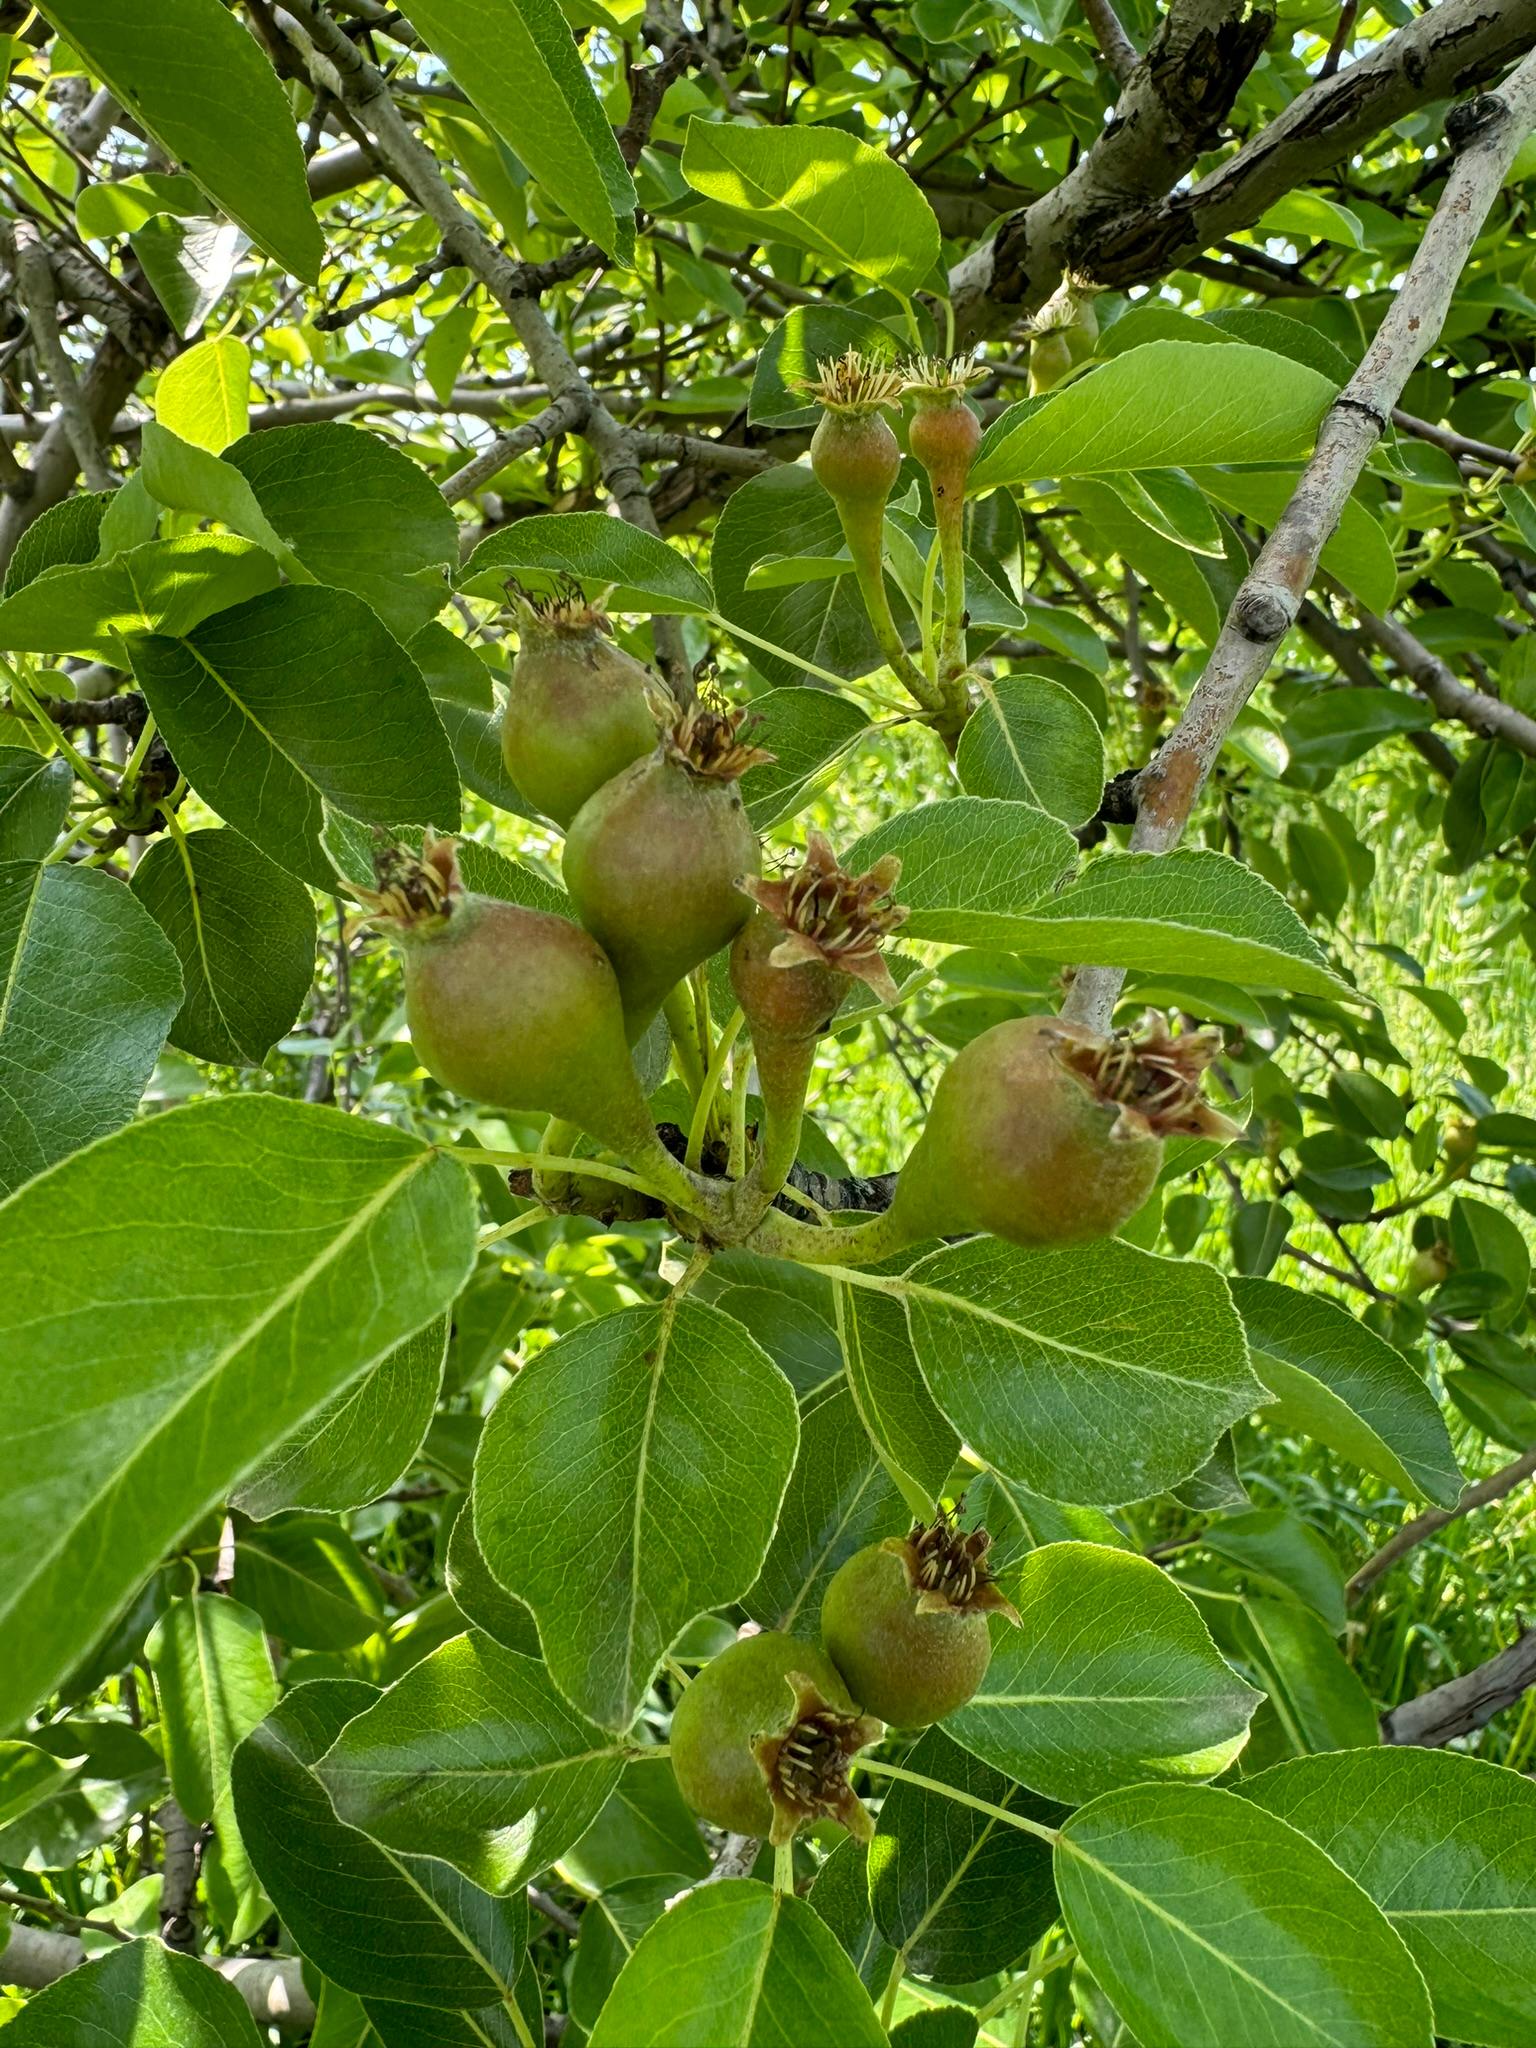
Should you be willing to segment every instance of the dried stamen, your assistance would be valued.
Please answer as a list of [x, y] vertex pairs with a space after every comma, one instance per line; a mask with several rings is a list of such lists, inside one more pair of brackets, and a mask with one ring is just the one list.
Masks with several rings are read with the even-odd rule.
[[1019, 1615], [1011, 1602], [998, 1589], [986, 1560], [993, 1540], [984, 1528], [967, 1531], [961, 1526], [964, 1499], [947, 1508], [941, 1507], [932, 1522], [915, 1521], [905, 1539], [889, 1538], [882, 1547], [903, 1559], [919, 1613], [956, 1613], [999, 1612], [1018, 1625]]
[[904, 364], [905, 391], [921, 398], [926, 395], [932, 398], [960, 397], [972, 386], [985, 380], [989, 373], [985, 366], [966, 356], [942, 357], [919, 356], [910, 359]]
[[700, 695], [682, 714], [676, 716], [662, 743], [671, 756], [696, 775], [723, 781], [735, 781], [753, 767], [774, 761], [775, 755], [752, 745], [746, 736], [760, 718], [745, 709], [729, 709]]
[[785, 936], [768, 957], [771, 965], [787, 967], [814, 961], [867, 983], [884, 1002], [894, 1000], [898, 991], [880, 951], [881, 943], [909, 914], [890, 897], [902, 867], [898, 856], [886, 855], [860, 876], [842, 868], [825, 836], [814, 830], [808, 833], [804, 865], [777, 882], [744, 877], [738, 886], [784, 927]]
[[1108, 1038], [1058, 1019], [1050, 1027], [1060, 1062], [1089, 1085], [1102, 1102], [1121, 1107], [1111, 1136], [1182, 1135], [1211, 1138], [1226, 1143], [1238, 1134], [1239, 1126], [1207, 1102], [1202, 1090], [1203, 1075], [1221, 1050], [1221, 1034], [1214, 1030], [1191, 1031], [1175, 1037], [1162, 1018], [1149, 1011], [1138, 1036], [1124, 1030]]
[[827, 1701], [813, 1680], [804, 1673], [790, 1672], [786, 1677], [795, 1699], [792, 1719], [783, 1734], [757, 1736], [751, 1749], [764, 1775], [774, 1813], [770, 1839], [776, 1847], [789, 1842], [802, 1826], [818, 1818], [836, 1818], [861, 1842], [872, 1838], [874, 1824], [848, 1782], [850, 1758], [883, 1735], [883, 1724], [873, 1717], [840, 1710]]
[[348, 885], [364, 907], [359, 921], [409, 928], [446, 920], [462, 890], [454, 840], [436, 835], [428, 828], [419, 857], [408, 848], [377, 834], [374, 854], [375, 888]]
[[840, 359], [817, 361], [817, 378], [796, 380], [792, 388], [834, 412], [869, 413], [883, 406], [895, 407], [905, 386], [901, 369], [861, 353], [851, 346]]

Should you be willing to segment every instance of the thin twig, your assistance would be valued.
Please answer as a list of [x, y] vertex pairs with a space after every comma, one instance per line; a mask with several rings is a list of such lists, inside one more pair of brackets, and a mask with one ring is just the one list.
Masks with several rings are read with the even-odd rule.
[[1403, 1526], [1354, 1573], [1346, 1584], [1346, 1597], [1353, 1602], [1404, 1555], [1473, 1510], [1506, 1497], [1536, 1473], [1536, 1449], [1531, 1449], [1479, 1483], [1467, 1488], [1454, 1508], [1427, 1510]]

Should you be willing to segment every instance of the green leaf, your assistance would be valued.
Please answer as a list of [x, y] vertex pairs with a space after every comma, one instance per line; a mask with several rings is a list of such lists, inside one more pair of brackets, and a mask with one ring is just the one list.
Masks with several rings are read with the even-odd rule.
[[147, 1637], [143, 1653], [154, 1676], [161, 1731], [172, 1789], [189, 1822], [213, 1824], [218, 1848], [218, 1878], [229, 1909], [219, 1914], [227, 1937], [232, 1943], [251, 1939], [270, 1911], [263, 1900], [235, 1821], [229, 1775], [234, 1748], [278, 1703], [278, 1684], [260, 1616], [233, 1598], [196, 1593], [173, 1601]]
[[248, 430], [251, 353], [245, 342], [227, 335], [201, 342], [173, 359], [161, 373], [154, 395], [155, 417], [161, 424], [187, 442], [219, 455]]
[[908, 1519], [900, 1494], [874, 1454], [847, 1385], [834, 1385], [807, 1399], [801, 1410], [799, 1453], [761, 1573], [742, 1603], [747, 1615], [765, 1627], [813, 1638], [818, 1634], [821, 1599], [833, 1574], [849, 1556], [872, 1541], [902, 1532]]
[[799, 1426], [791, 1388], [765, 1352], [733, 1318], [695, 1301], [630, 1308], [583, 1325], [527, 1363], [493, 1409], [477, 1455], [473, 1493], [476, 1536], [492, 1574], [532, 1608], [552, 1677], [578, 1709], [606, 1727], [631, 1724], [666, 1650], [695, 1615], [743, 1597], [759, 1575], [795, 1456]]
[[787, 241], [810, 250], [837, 274], [854, 273], [907, 298], [929, 281], [939, 257], [939, 227], [926, 197], [885, 150], [831, 126], [773, 127], [711, 122], [697, 117], [687, 125], [682, 162], [683, 176], [697, 192], [750, 218], [752, 235], [759, 241]]
[[885, 2048], [885, 2038], [867, 1994], [829, 1928], [802, 1899], [744, 1879], [729, 1880], [692, 1892], [651, 1927], [625, 1966], [591, 2036], [591, 2048], [684, 2048], [707, 2041], [711, 2048], [771, 2048], [792, 2042], [795, 2048]]
[[38, 652], [92, 655], [119, 666], [125, 660], [119, 636], [155, 632], [178, 635], [190, 632], [212, 614], [273, 589], [279, 581], [277, 564], [267, 550], [230, 535], [194, 534], [150, 542], [91, 565], [52, 568], [0, 603], [0, 646]]
[[748, 409], [748, 423], [782, 430], [816, 425], [821, 415], [819, 405], [805, 399], [798, 387], [816, 380], [820, 363], [838, 358], [851, 348], [878, 361], [895, 364], [903, 353], [901, 338], [867, 314], [830, 302], [793, 307], [772, 330], [757, 359]]
[[983, 1464], [966, 1485], [969, 1518], [988, 1529], [994, 1541], [988, 1559], [997, 1575], [1002, 1577], [1030, 1551], [1053, 1542], [1076, 1541], [1103, 1544], [1123, 1550], [1133, 1546], [1113, 1521], [1099, 1509], [1061, 1505], [1035, 1493]]
[[1431, 2021], [1424, 1985], [1407, 1950], [1366, 1894], [1305, 1836], [1271, 1816], [1261, 1825], [1250, 1802], [1208, 1787], [1143, 1785], [1109, 1794], [1071, 1816], [1059, 1839], [1055, 1870], [1065, 1918], [1085, 1961], [1145, 2048], [1232, 2048], [1233, 2043], [1285, 2043], [1287, 2048], [1431, 2048]]
[[[1330, 997], [1352, 993], [1328, 966], [1323, 952], [1286, 901], [1254, 871], [1226, 854], [1204, 848], [1177, 848], [1168, 854], [1114, 853], [1101, 855], [1055, 896], [1020, 915], [998, 922], [989, 941], [1043, 959], [1193, 975], [1243, 986]], [[921, 937], [914, 919], [908, 930]]]
[[172, 1043], [202, 1060], [259, 1066], [274, 1043], [294, 1024], [313, 978], [316, 924], [308, 889], [232, 830], [197, 830], [153, 843], [133, 874], [131, 889], [169, 939], [181, 964], [186, 995], [168, 1033]]
[[0, 745], [0, 863], [41, 861], [64, 826], [73, 789], [73, 777], [68, 762], [60, 755], [45, 756], [25, 747]]
[[833, 784], [853, 751], [871, 730], [866, 714], [847, 698], [813, 687], [773, 689], [752, 700], [751, 742], [773, 754], [774, 760], [748, 770], [740, 785], [749, 818], [758, 833], [767, 833], [800, 813]]
[[1029, 1553], [1007, 1586], [1023, 1626], [995, 1625], [993, 1658], [979, 1692], [945, 1724], [959, 1744], [1045, 1797], [1072, 1804], [1148, 1779], [1185, 1780], [1212, 1777], [1229, 1765], [1247, 1740], [1249, 1721], [1262, 1696], [1243, 1682], [1219, 1653], [1194, 1603], [1150, 1560], [1099, 1544], [1049, 1543]]
[[[792, 655], [842, 677], [859, 678], [884, 664], [852, 577], [843, 576], [760, 589], [750, 588], [751, 573], [761, 560], [786, 553], [815, 560], [836, 556], [845, 543], [835, 503], [807, 468], [787, 463], [753, 478], [728, 498], [716, 529], [710, 561], [719, 612], [728, 628], [740, 628], [753, 667], [776, 686], [800, 685], [805, 674]], [[755, 643], [761, 639], [786, 652], [784, 656], [765, 651]]]
[[1095, 553], [1117, 553], [1209, 647], [1215, 645], [1224, 613], [1213, 588], [1212, 571], [1184, 545], [1156, 530], [1108, 484], [1080, 478], [1072, 484], [1071, 497], [1082, 518], [1073, 526]]
[[[1391, 607], [1397, 592], [1397, 570], [1393, 550], [1379, 522], [1355, 499], [1346, 500], [1339, 522], [1321, 549], [1321, 564], [1371, 609], [1385, 612]], [[1207, 495], [1261, 527], [1273, 529], [1294, 492], [1299, 472], [1295, 468], [1276, 472], [1258, 471], [1199, 470], [1196, 479]]]
[[318, 1409], [236, 1488], [231, 1503], [253, 1517], [267, 1517], [289, 1507], [339, 1513], [377, 1499], [410, 1466], [430, 1423], [441, 1387], [448, 1332], [447, 1317], [440, 1317], [397, 1346], [373, 1368]]
[[1264, 1413], [1265, 1421], [1278, 1429], [1304, 1432], [1410, 1495], [1450, 1508], [1460, 1499], [1463, 1481], [1441, 1410], [1421, 1378], [1403, 1356], [1336, 1302], [1267, 1280], [1237, 1278], [1232, 1283], [1233, 1298], [1246, 1326], [1257, 1367], [1278, 1398]]
[[230, 285], [240, 261], [251, 244], [242, 229], [219, 220], [159, 217], [149, 220], [129, 237], [130, 247], [156, 297], [178, 335], [189, 336], [198, 331]]
[[47, 509], [23, 531], [4, 575], [3, 594], [7, 599], [47, 569], [58, 566], [85, 564], [97, 558], [102, 520], [118, 493], [78, 493]]
[[1522, 1775], [1453, 1751], [1409, 1747], [1316, 1756], [1280, 1766], [1233, 1786], [1237, 1794], [1300, 1831], [1370, 1895], [1407, 1945], [1430, 1990], [1436, 2034], [1492, 2048], [1515, 2048], [1536, 2033], [1536, 1986], [1530, 1967], [1531, 1944], [1536, 1935], [1536, 1784]]
[[847, 1373], [848, 1388], [868, 1438], [913, 1514], [929, 1517], [961, 1447], [956, 1432], [935, 1405], [918, 1366], [901, 1302], [877, 1291], [841, 1285], [835, 1291], [838, 1336]]
[[0, 864], [0, 1094], [7, 1111], [0, 1123], [0, 1190], [12, 1189], [79, 1147], [113, 1130], [131, 1116], [154, 1067], [182, 998], [182, 980], [175, 954], [155, 923], [117, 879], [84, 867], [17, 861]]
[[985, 1236], [933, 1252], [886, 1288], [903, 1300], [922, 1373], [942, 1412], [987, 1463], [1050, 1499], [1103, 1507], [1148, 1498], [1199, 1469], [1226, 1428], [1264, 1400], [1224, 1280], [1208, 1266], [1159, 1258], [1114, 1238], [1056, 1251], [1026, 1251]]
[[431, 1856], [392, 1853], [338, 1819], [314, 1768], [350, 1722], [380, 1698], [369, 1685], [347, 1679], [298, 1685], [236, 1751], [232, 1775], [237, 1815], [259, 1877], [299, 1948], [327, 1977], [349, 1991], [443, 2009], [477, 2008], [510, 1995], [526, 1952], [527, 1908], [524, 1893], [497, 1899]]
[[[1055, 1921], [1058, 1913], [1049, 1845], [1039, 1837], [929, 1789], [898, 1780], [887, 1785], [876, 1832], [868, 1852], [869, 1894], [875, 1920], [887, 1943], [903, 1952], [906, 1970], [952, 1984], [972, 1983], [1013, 1964]], [[982, 1763], [936, 1726], [926, 1732], [905, 1763], [915, 1773], [974, 1798], [1053, 1827], [1066, 1815]]]
[[152, 16], [124, 10], [113, 0], [48, 0], [40, 10], [82, 55], [117, 98], [165, 150], [253, 240], [297, 278], [316, 285], [325, 251], [308, 195], [304, 158], [284, 91], [254, 38], [215, 0], [157, 0]]
[[298, 1648], [338, 1650], [355, 1646], [377, 1633], [383, 1625], [383, 1595], [359, 1547], [338, 1523], [324, 1515], [294, 1513], [258, 1525], [242, 1533], [236, 1545], [235, 1591], [259, 1613], [269, 1634]]
[[[0, 1615], [13, 1643], [0, 1678], [0, 1728], [32, 1709], [119, 1613], [162, 1555], [270, 1451], [360, 1370], [439, 1313], [461, 1287], [473, 1256], [473, 1186], [462, 1167], [408, 1135], [371, 1121], [263, 1095], [243, 1095], [181, 1108], [132, 1126], [58, 1166], [0, 1208], [0, 1407], [27, 1426], [12, 1442], [12, 1514], [0, 1534]], [[82, 1290], [75, 1248], [83, 1230], [93, 1236], [91, 1287]], [[132, 1230], [115, 1227], [126, 1209], [135, 1216]]]
[[1434, 721], [1434, 711], [1426, 701], [1389, 689], [1329, 685], [1309, 692], [1290, 711], [1281, 730], [1293, 767], [1338, 769], [1359, 758], [1383, 740], [1407, 732], [1427, 729]]
[[985, 433], [967, 484], [971, 493], [1048, 476], [1062, 478], [1155, 468], [1279, 461], [1308, 453], [1322, 417], [1336, 394], [1332, 382], [1307, 366], [1239, 342], [1218, 347], [1182, 340], [1160, 340], [1126, 351], [1055, 393], [1043, 407], [1027, 401], [1004, 412]]
[[386, 1848], [441, 1858], [489, 1892], [505, 1893], [552, 1862], [587, 1830], [618, 1782], [628, 1749], [568, 1706], [542, 1665], [473, 1631], [450, 1640], [414, 1666], [342, 1731], [317, 1768], [339, 1817]]
[[683, 1888], [676, 1873], [664, 1873], [629, 1879], [596, 1898], [583, 1909], [580, 1935], [568, 1981], [571, 2021], [589, 2032], [595, 2026], [617, 1975], [649, 1927], [660, 1917], [669, 1898]]
[[1098, 810], [1104, 782], [1104, 751], [1098, 724], [1080, 699], [1058, 682], [1026, 673], [1014, 673], [984, 687], [982, 701], [962, 731], [954, 761], [966, 792], [975, 797], [1013, 800], [1039, 808], [1069, 826], [1081, 825]]
[[870, 1906], [866, 1847], [848, 1836], [829, 1855], [817, 1875], [810, 1894], [811, 1907], [829, 1927], [863, 1983], [875, 1997], [884, 1993], [897, 1959], [881, 1935]]
[[1292, 1750], [1303, 1753], [1373, 1746], [1381, 1740], [1376, 1710], [1360, 1677], [1342, 1655], [1331, 1633], [1315, 1613], [1290, 1602], [1250, 1597], [1238, 1612], [1235, 1635], [1240, 1654], [1264, 1686], [1279, 1726]]
[[253, 2017], [236, 1987], [197, 1957], [173, 1952], [153, 1938], [126, 1943], [50, 1984], [11, 2019], [8, 2028], [16, 2048], [72, 2048], [84, 2042], [143, 2044], [143, 2048], [174, 2043], [176, 2048], [259, 2048], [260, 2040]]
[[1312, 1525], [1283, 1509], [1254, 1509], [1211, 1521], [1202, 1537], [1206, 1547], [1258, 1580], [1293, 1597], [1315, 1612], [1335, 1636], [1344, 1630], [1346, 1618], [1343, 1571], [1332, 1548]]
[[62, 1758], [26, 1741], [0, 1741], [0, 1828], [6, 1828], [61, 1789], [76, 1774], [82, 1758]]
[[683, 1802], [668, 1757], [644, 1755], [627, 1766], [618, 1786], [589, 1830], [561, 1859], [560, 1868], [572, 1883], [589, 1892], [600, 1892], [632, 1876], [675, 1872], [685, 1876], [700, 1876], [709, 1869], [711, 1860], [696, 1821]]
[[476, 547], [459, 576], [460, 587], [499, 598], [510, 573], [517, 573], [533, 587], [546, 587], [558, 576], [575, 577], [589, 596], [602, 598], [608, 610], [659, 615], [710, 615], [715, 597], [707, 580], [681, 552], [626, 521], [593, 511], [524, 517], [492, 533]]
[[466, 1500], [454, 1519], [443, 1572], [452, 1600], [468, 1622], [502, 1646], [524, 1657], [539, 1658], [541, 1654], [538, 1635], [531, 1611], [494, 1579], [475, 1540], [472, 1515]]
[[1025, 914], [1059, 882], [1077, 854], [1076, 845], [1065, 826], [1031, 804], [966, 796], [922, 804], [867, 832], [843, 858], [855, 872], [894, 852], [903, 860], [897, 898], [911, 910], [903, 935], [950, 944], [1011, 947], [1013, 930], [1035, 922]]
[[475, 106], [531, 174], [586, 235], [622, 264], [633, 259], [635, 192], [628, 171], [556, 0], [409, 0], [409, 20], [432, 50], [442, 57]]
[[283, 537], [271, 523], [244, 476], [230, 462], [183, 440], [157, 421], [147, 421], [141, 431], [141, 480], [152, 497], [167, 508], [212, 518], [271, 553], [289, 576], [301, 581], [312, 580]]
[[244, 477], [262, 511], [285, 538], [310, 577], [365, 599], [399, 640], [408, 642], [442, 607], [448, 596], [448, 576], [458, 560], [458, 535], [452, 513], [422, 467], [376, 434], [335, 421], [266, 429], [233, 443], [226, 463]]
[[88, 239], [113, 240], [128, 234], [159, 214], [203, 215], [209, 211], [208, 202], [194, 180], [184, 175], [149, 172], [102, 183], [86, 185], [75, 202], [75, 219], [79, 233]]
[[323, 889], [334, 887], [334, 874], [321, 846], [325, 802], [368, 824], [432, 823], [452, 829], [459, 820], [459, 781], [447, 740], [415, 665], [362, 601], [339, 590], [287, 585], [206, 621], [190, 635], [136, 637], [130, 649], [136, 674], [176, 760], [200, 795], [282, 867]]

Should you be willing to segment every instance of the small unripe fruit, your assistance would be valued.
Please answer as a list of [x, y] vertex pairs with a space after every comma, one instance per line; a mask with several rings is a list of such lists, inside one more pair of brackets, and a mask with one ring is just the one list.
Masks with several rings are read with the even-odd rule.
[[775, 1631], [740, 1638], [702, 1669], [685, 1690], [674, 1711], [670, 1741], [673, 1770], [682, 1796], [692, 1811], [715, 1826], [743, 1835], [788, 1840], [805, 1820], [835, 1816], [864, 1840], [873, 1832], [867, 1815], [847, 1783], [848, 1759], [881, 1734], [880, 1724], [859, 1714], [829, 1658], [817, 1646]]
[[399, 849], [379, 859], [379, 888], [362, 894], [373, 919], [387, 926], [404, 953], [405, 1007], [413, 1044], [423, 1064], [444, 1086], [491, 1107], [553, 1115], [569, 1121], [614, 1150], [629, 1153], [657, 1142], [628, 1052], [618, 985], [609, 961], [591, 937], [571, 921], [461, 890], [451, 842], [429, 840], [421, 861]]
[[651, 707], [649, 678], [644, 667], [610, 641], [603, 616], [576, 597], [561, 596], [553, 600], [520, 601], [520, 642], [501, 730], [502, 758], [517, 789], [540, 812], [565, 827], [589, 797], [632, 762], [650, 753], [657, 743], [658, 721]]
[[901, 462], [900, 448], [892, 428], [879, 412], [857, 414], [827, 411], [813, 434], [810, 454], [813, 473], [840, 506], [883, 508], [899, 474]]
[[1449, 1124], [1443, 1137], [1443, 1150], [1452, 1173], [1459, 1178], [1467, 1173], [1478, 1152], [1480, 1140], [1476, 1123], [1465, 1119], [1456, 1119]]
[[1174, 1039], [1160, 1028], [1138, 1043], [1124, 1034], [1111, 1039], [1058, 1017], [1007, 1019], [963, 1047], [939, 1082], [922, 1135], [902, 1171], [886, 1228], [895, 1243], [983, 1230], [1028, 1248], [1073, 1244], [1112, 1234], [1141, 1206], [1155, 1187], [1168, 1132], [1230, 1137], [1236, 1128], [1202, 1101], [1198, 1079], [1214, 1053], [1213, 1041], [1200, 1033]]
[[958, 1526], [958, 1510], [914, 1526], [907, 1537], [865, 1547], [842, 1564], [827, 1588], [821, 1616], [824, 1645], [851, 1693], [894, 1728], [918, 1728], [940, 1721], [966, 1703], [979, 1688], [991, 1656], [988, 1613], [1003, 1613], [1016, 1623], [1018, 1614], [994, 1586], [985, 1562], [991, 1539], [983, 1529], [968, 1534]]
[[670, 990], [695, 967], [731, 941], [752, 912], [736, 883], [760, 870], [759, 844], [735, 781], [749, 767], [768, 757], [740, 741], [741, 714], [724, 714], [697, 703], [656, 753], [624, 770], [589, 799], [571, 825], [563, 855], [564, 878], [583, 924], [605, 950], [618, 976], [630, 1043], [641, 1034]]
[[1031, 341], [1029, 356], [1029, 395], [1040, 395], [1054, 388], [1073, 366], [1072, 350], [1065, 333], [1060, 330], [1036, 335]]

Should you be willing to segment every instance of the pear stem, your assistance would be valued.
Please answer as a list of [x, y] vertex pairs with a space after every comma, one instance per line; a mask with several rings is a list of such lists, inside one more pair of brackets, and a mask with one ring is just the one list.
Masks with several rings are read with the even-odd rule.
[[665, 998], [662, 1006], [672, 1039], [673, 1053], [678, 1069], [691, 1098], [697, 1103], [705, 1085], [706, 1063], [701, 1053], [698, 1032], [698, 1017], [691, 990], [685, 981], [676, 985]]
[[764, 1115], [759, 1135], [759, 1150], [753, 1178], [766, 1206], [782, 1189], [797, 1158], [803, 1119], [803, 1108], [816, 1056], [816, 1038], [782, 1038], [762, 1036], [753, 1043]]
[[888, 665], [916, 702], [930, 710], [942, 709], [942, 699], [906, 650], [890, 607], [884, 573], [884, 508], [836, 497], [835, 502], [856, 578], [875, 639]]
[[698, 1094], [688, 1134], [685, 1162], [689, 1169], [696, 1171], [700, 1168], [704, 1141], [731, 1049], [744, 1023], [743, 1013], [738, 1007], [728, 1021], [715, 1048]]
[[776, 1210], [770, 1210], [747, 1241], [746, 1248], [761, 1254], [816, 1266], [861, 1266], [877, 1263], [915, 1240], [905, 1224], [890, 1211], [853, 1226], [826, 1228], [804, 1224]]

